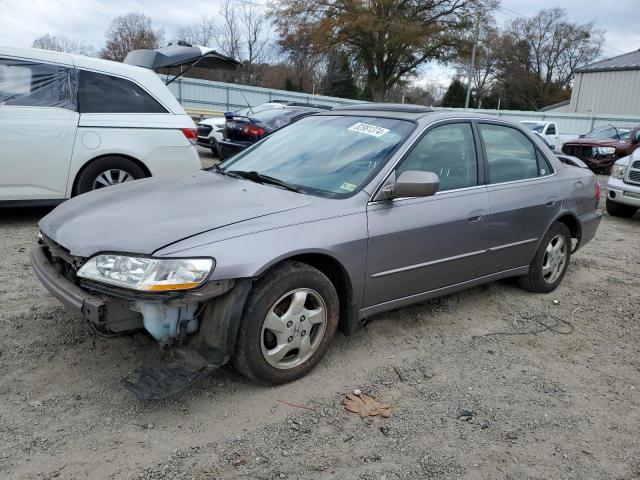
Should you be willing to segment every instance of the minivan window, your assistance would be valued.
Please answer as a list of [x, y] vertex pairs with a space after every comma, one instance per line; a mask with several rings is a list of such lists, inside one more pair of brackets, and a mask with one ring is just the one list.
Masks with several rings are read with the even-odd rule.
[[448, 124], [434, 128], [427, 133], [416, 145], [402, 162], [396, 170], [396, 179], [403, 171], [414, 170], [432, 172], [436, 173], [440, 179], [439, 191], [444, 191], [474, 186], [478, 185], [477, 176], [477, 162], [475, 145], [471, 125], [466, 122], [460, 123]]
[[5, 58], [0, 58], [0, 106], [57, 107], [77, 111], [76, 100], [77, 78], [75, 69], [60, 65], [50, 64], [34, 61]]
[[538, 161], [537, 151], [533, 143], [521, 132], [514, 128], [492, 124], [479, 124], [479, 129], [484, 145], [488, 166], [490, 183], [499, 183], [533, 178], [550, 174], [548, 165]]
[[166, 109], [149, 94], [133, 82], [125, 79], [109, 75], [84, 70], [80, 70], [79, 76], [78, 100], [80, 113], [167, 113]]

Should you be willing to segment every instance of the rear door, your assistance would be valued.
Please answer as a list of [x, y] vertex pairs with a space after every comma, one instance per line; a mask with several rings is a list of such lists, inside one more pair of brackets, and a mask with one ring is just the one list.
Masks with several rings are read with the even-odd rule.
[[0, 143], [2, 150], [0, 157], [0, 201], [19, 200], [60, 200], [65, 198], [68, 174], [79, 117], [76, 98], [77, 80], [76, 70], [70, 65], [56, 64], [35, 60], [0, 57]]
[[507, 125], [480, 122], [478, 127], [486, 161], [486, 170], [491, 213], [488, 219], [488, 228], [489, 250], [492, 270], [497, 272], [528, 265], [532, 260], [538, 243], [552, 220], [557, 216], [562, 202], [551, 166], [531, 140], [518, 129]]
[[392, 173], [397, 178], [404, 171], [413, 170], [435, 172], [440, 178], [440, 190], [433, 196], [421, 198], [401, 198], [370, 203], [367, 210], [369, 233], [365, 306], [370, 307], [391, 302], [470, 280], [488, 274], [487, 254], [486, 219], [489, 213], [489, 200], [486, 186], [482, 184], [482, 169], [478, 162], [480, 157], [470, 122], [451, 122], [431, 128], [418, 142]]

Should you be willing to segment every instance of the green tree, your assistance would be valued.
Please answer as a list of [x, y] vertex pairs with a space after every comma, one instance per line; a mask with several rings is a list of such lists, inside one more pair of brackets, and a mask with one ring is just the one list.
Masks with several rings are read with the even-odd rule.
[[325, 94], [331, 96], [352, 99], [358, 99], [360, 95], [360, 91], [355, 82], [348, 57], [343, 54], [337, 53], [330, 56], [327, 68], [327, 74], [325, 80], [326, 83]]
[[[442, 102], [442, 107], [459, 108], [464, 108], [465, 104], [467, 85], [457, 78], [452, 80], [452, 81], [443, 97]], [[470, 100], [469, 107], [473, 108], [475, 105], [475, 99], [472, 93]]]

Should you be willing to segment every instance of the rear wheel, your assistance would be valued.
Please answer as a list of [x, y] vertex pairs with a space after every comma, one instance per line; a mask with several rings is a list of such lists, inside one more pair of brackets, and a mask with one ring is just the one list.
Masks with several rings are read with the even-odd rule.
[[323, 273], [308, 265], [298, 262], [286, 262], [269, 273], [255, 284], [247, 303], [239, 330], [233, 360], [235, 368], [250, 379], [265, 384], [281, 384], [295, 380], [307, 374], [324, 356], [335, 334], [338, 322], [339, 300], [335, 289], [331, 282]]
[[555, 223], [549, 229], [545, 235], [533, 260], [528, 274], [518, 277], [518, 282], [521, 287], [529, 291], [540, 293], [547, 293], [555, 290], [562, 280], [569, 265], [571, 253], [571, 235], [567, 226], [562, 223]]
[[609, 215], [619, 217], [624, 217], [628, 218], [634, 215], [638, 209], [635, 207], [623, 204], [607, 199], [606, 202], [606, 209]]
[[104, 157], [92, 162], [83, 170], [78, 178], [76, 190], [75, 194], [82, 194], [94, 190], [107, 187], [142, 178], [146, 176], [142, 168], [132, 161], [126, 158], [113, 156]]

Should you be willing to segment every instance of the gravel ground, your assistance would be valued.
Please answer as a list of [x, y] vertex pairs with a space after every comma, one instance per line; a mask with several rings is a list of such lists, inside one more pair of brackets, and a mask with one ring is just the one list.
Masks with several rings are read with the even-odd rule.
[[[627, 220], [605, 216], [595, 240], [574, 256], [563, 284], [553, 294], [537, 295], [522, 291], [511, 282], [498, 282], [422, 304], [376, 316], [365, 329], [350, 337], [339, 336], [326, 358], [310, 375], [292, 384], [271, 388], [255, 385], [226, 367], [172, 401], [143, 403], [122, 389], [118, 381], [139, 365], [160, 362], [162, 354], [145, 335], [109, 340], [96, 338], [82, 322], [50, 296], [31, 273], [27, 256], [39, 219], [48, 209], [0, 210], [0, 478], [249, 479], [388, 479], [444, 478], [619, 479], [640, 478], [640, 311], [640, 217]], [[357, 388], [392, 406], [391, 418], [361, 418], [345, 411], [340, 403], [345, 393]]]

